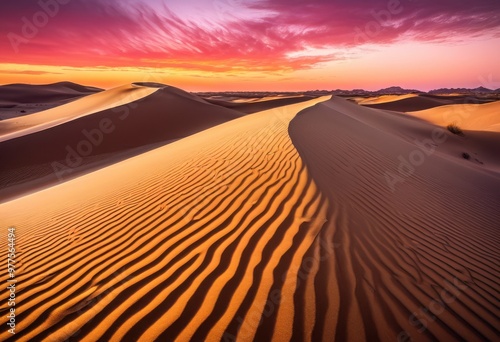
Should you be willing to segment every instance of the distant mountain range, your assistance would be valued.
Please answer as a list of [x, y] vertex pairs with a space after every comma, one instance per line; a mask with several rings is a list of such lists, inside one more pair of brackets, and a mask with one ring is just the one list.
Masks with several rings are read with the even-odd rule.
[[[415, 89], [406, 89], [399, 86], [392, 86], [379, 90], [373, 91], [362, 89], [342, 90], [344, 89], [328, 90], [313, 90], [302, 92], [281, 92], [259, 91], [233, 91], [211, 92], [195, 92], [194, 94], [203, 97], [219, 96], [223, 93], [225, 97], [253, 97], [276, 96], [311, 95], [310, 96], [332, 95], [345, 96], [370, 96], [393, 95], [421, 94], [434, 95], [447, 95], [451, 94], [466, 95], [500, 95], [500, 88], [495, 90], [489, 89], [484, 87], [470, 88], [442, 88], [433, 90], [426, 92]], [[52, 101], [54, 97], [67, 97], [80, 96], [102, 91], [103, 89], [93, 87], [85, 86], [70, 82], [60, 82], [55, 84], [39, 85], [18, 84], [0, 85], [0, 102], [13, 101], [20, 96], [25, 99], [27, 93], [34, 92], [39, 95], [47, 93]], [[39, 96], [28, 97], [33, 102], [40, 102]]]
[[397, 95], [416, 94], [420, 94], [425, 93], [419, 90], [411, 89], [405, 89], [398, 86], [394, 86], [386, 88], [375, 91], [370, 91], [362, 89], [345, 90], [337, 89], [332, 92], [328, 92], [336, 95], [375, 95], [373, 96], [382, 95]]
[[483, 87], [480, 87], [472, 89], [464, 88], [443, 88], [429, 91], [428, 93], [431, 94], [451, 94], [449, 93], [456, 94], [499, 94], [500, 92], [500, 88], [495, 90], [493, 90]]
[[[350, 96], [357, 95], [369, 96], [392, 95], [420, 94], [440, 95], [447, 94], [459, 94], [464, 95], [475, 94], [473, 95], [482, 94], [500, 94], [500, 89], [492, 90], [484, 87], [480, 87], [471, 89], [467, 88], [445, 88], [437, 89], [426, 92], [414, 89], [405, 89], [398, 86], [394, 86], [386, 88], [375, 91], [370, 91], [362, 89], [344, 90], [338, 89], [333, 91], [327, 92], [335, 95], [346, 95]], [[327, 91], [319, 91], [321, 92], [325, 92]]]

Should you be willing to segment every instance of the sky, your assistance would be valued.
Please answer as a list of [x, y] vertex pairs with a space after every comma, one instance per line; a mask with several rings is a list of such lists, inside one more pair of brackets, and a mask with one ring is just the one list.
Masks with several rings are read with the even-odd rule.
[[133, 82], [157, 82], [172, 85], [190, 91], [289, 91], [347, 89], [363, 88], [373, 90], [396, 85], [425, 91], [443, 87], [475, 87], [500, 88], [500, 0], [202, 0], [17, 0], [0, 2], [0, 84], [19, 83], [41, 84], [66, 81], [107, 88]]

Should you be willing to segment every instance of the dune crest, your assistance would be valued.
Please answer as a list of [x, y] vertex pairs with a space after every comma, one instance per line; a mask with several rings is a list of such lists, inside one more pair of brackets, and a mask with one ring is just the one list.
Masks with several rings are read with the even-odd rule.
[[90, 95], [61, 106], [25, 116], [6, 120], [0, 121], [0, 142], [41, 131], [49, 128], [78, 118], [84, 116], [132, 102], [149, 95], [159, 89], [151, 87], [128, 85], [115, 88]]
[[224, 107], [236, 110], [242, 113], [249, 114], [255, 113], [267, 110], [281, 106], [286, 106], [291, 105], [297, 103], [305, 102], [315, 98], [311, 96], [279, 96], [273, 97], [269, 96], [264, 98], [243, 99], [235, 100], [227, 100], [208, 98], [205, 100], [211, 103]]
[[357, 98], [356, 100], [359, 104], [363, 105], [367, 105], [378, 104], [387, 103], [401, 100], [411, 98], [418, 97], [418, 94], [406, 94], [404, 95], [384, 95], [375, 97], [365, 98]]

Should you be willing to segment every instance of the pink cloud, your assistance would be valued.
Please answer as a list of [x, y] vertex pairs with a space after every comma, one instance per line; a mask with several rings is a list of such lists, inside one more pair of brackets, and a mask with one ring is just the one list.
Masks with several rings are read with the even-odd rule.
[[175, 67], [184, 69], [213, 71], [248, 70], [270, 71], [305, 69], [325, 61], [344, 58], [338, 54], [302, 56], [293, 59], [289, 56], [308, 48], [347, 48], [367, 43], [384, 44], [405, 40], [444, 42], [477, 35], [500, 35], [500, 0], [480, 0], [472, 2], [461, 0], [386, 0], [382, 1], [342, 0], [289, 0], [247, 1], [247, 9], [261, 13], [260, 17], [245, 16], [239, 21], [236, 14], [225, 18], [213, 13], [199, 21], [183, 19], [163, 4], [147, 5], [140, 1], [96, 0], [43, 0], [58, 5], [58, 12], [52, 17], [47, 15], [46, 24], [37, 1], [29, 0], [24, 2], [8, 2], [2, 5], [5, 18], [0, 25], [2, 55], [0, 62], [77, 66], [124, 66]]

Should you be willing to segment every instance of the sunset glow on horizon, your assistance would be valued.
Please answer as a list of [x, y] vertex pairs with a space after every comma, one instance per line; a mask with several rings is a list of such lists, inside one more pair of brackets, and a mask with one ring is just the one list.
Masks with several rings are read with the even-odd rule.
[[28, 1], [1, 3], [0, 84], [19, 83], [41, 84], [66, 81], [107, 88], [136, 81], [152, 81], [168, 84], [191, 91], [248, 91], [255, 90], [290, 91], [363, 88], [373, 90], [395, 85], [424, 91], [444, 87], [474, 87], [500, 88], [498, 57], [500, 50], [500, 2], [496, 0], [463, 1], [435, 0], [334, 1], [314, 0], [305, 2], [296, 0], [171, 0], [153, 0], [146, 3], [138, 0], [26, 0]]

